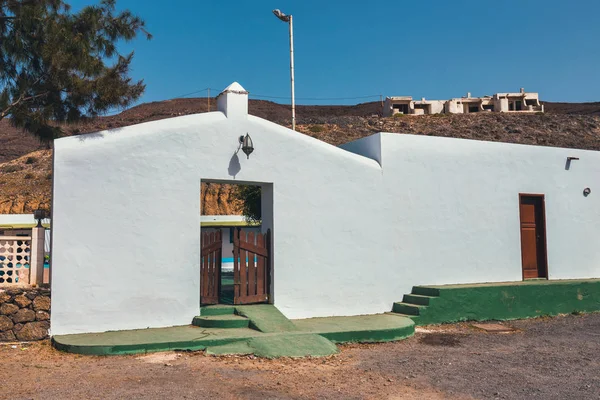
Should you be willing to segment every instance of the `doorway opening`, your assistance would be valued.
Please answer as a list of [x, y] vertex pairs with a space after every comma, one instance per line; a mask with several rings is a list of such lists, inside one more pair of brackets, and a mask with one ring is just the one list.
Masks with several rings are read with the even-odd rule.
[[543, 194], [519, 194], [520, 210], [520, 222], [522, 265], [523, 279], [548, 278], [545, 212], [545, 199]]
[[201, 305], [220, 304], [247, 304], [273, 302], [272, 280], [273, 275], [272, 238], [273, 217], [272, 206], [272, 184], [251, 182], [237, 183], [203, 180], [201, 184], [200, 206], [201, 214], [201, 226], [200, 291]]

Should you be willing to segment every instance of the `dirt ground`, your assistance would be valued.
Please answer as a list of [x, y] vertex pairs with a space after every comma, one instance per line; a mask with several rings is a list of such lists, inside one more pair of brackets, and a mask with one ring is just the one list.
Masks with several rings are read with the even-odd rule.
[[469, 323], [423, 328], [411, 339], [393, 343], [344, 345], [339, 355], [320, 359], [285, 359], [269, 360], [250, 357], [210, 357], [201, 352], [176, 352], [131, 356], [92, 357], [60, 353], [47, 343], [0, 345], [0, 399], [146, 398], [233, 399], [470, 399], [598, 399], [600, 393], [600, 313], [508, 322], [504, 324], [516, 329], [515, 333], [489, 333], [473, 328]]

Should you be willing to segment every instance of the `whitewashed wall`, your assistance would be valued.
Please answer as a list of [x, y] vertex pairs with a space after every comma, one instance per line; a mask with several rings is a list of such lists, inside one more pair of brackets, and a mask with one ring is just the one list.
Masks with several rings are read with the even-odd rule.
[[[246, 116], [244, 88], [234, 85], [218, 101], [223, 111], [175, 118], [55, 141], [53, 228], [53, 295], [52, 334], [62, 334], [189, 324], [199, 310], [199, 258], [200, 180], [264, 183], [262, 230], [273, 229], [275, 305], [289, 318], [375, 313], [387, 310], [416, 284], [521, 280], [518, 194], [522, 192], [546, 194], [549, 278], [583, 278], [600, 276], [600, 252], [596, 243], [600, 237], [600, 205], [594, 198], [600, 194], [594, 184], [600, 175], [600, 154], [593, 152], [407, 135], [379, 134], [338, 148], [253, 116]], [[238, 136], [250, 133], [256, 148], [248, 160], [242, 152], [236, 153]], [[566, 156], [579, 156], [569, 171], [565, 170]], [[587, 199], [581, 193], [586, 186], [593, 190]]]
[[[389, 251], [382, 249], [376, 253], [377, 265], [389, 265], [389, 270], [385, 274], [391, 282], [401, 282], [403, 292], [407, 292], [412, 285], [506, 281], [518, 281], [522, 279], [520, 238], [519, 193], [545, 194], [549, 279], [588, 278], [600, 276], [600, 250], [597, 245], [600, 234], [600, 203], [596, 198], [600, 193], [598, 182], [600, 175], [600, 152], [464, 140], [447, 138], [390, 134], [378, 134], [381, 141], [384, 197], [388, 203], [380, 211], [387, 216], [382, 243]], [[565, 162], [569, 156], [579, 157], [567, 171]], [[365, 153], [372, 153], [372, 138], [365, 145]], [[588, 186], [593, 193], [585, 198], [582, 191]], [[361, 146], [359, 141], [347, 147], [356, 151]]]

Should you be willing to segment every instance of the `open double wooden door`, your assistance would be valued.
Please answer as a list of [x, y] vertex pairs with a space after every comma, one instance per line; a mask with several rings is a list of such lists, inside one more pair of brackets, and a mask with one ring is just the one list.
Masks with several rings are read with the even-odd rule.
[[[233, 231], [233, 262], [234, 266], [233, 277], [233, 304], [247, 304], [268, 302], [270, 289], [270, 230], [265, 233], [246, 232], [238, 228]], [[222, 242], [222, 233], [220, 228], [214, 232], [201, 233], [201, 305], [218, 304], [221, 290]]]
[[216, 304], [219, 302], [222, 256], [222, 234], [220, 229], [214, 232], [210, 232], [202, 233], [201, 238], [201, 282], [201, 304], [205, 305]]
[[268, 302], [269, 298], [270, 276], [269, 265], [270, 267], [270, 229], [266, 234], [250, 232], [245, 232], [240, 229], [235, 229], [234, 236], [234, 304], [246, 304]]

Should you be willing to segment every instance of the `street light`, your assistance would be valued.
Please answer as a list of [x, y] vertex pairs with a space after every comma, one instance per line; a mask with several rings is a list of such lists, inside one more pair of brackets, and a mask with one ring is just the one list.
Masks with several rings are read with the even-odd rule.
[[282, 12], [278, 9], [274, 9], [273, 13], [277, 18], [284, 22], [289, 23], [290, 50], [290, 65], [291, 87], [291, 94], [292, 116], [292, 128], [294, 131], [296, 127], [295, 108], [295, 100], [294, 77], [294, 61], [293, 38], [293, 20], [292, 15], [287, 15]]

